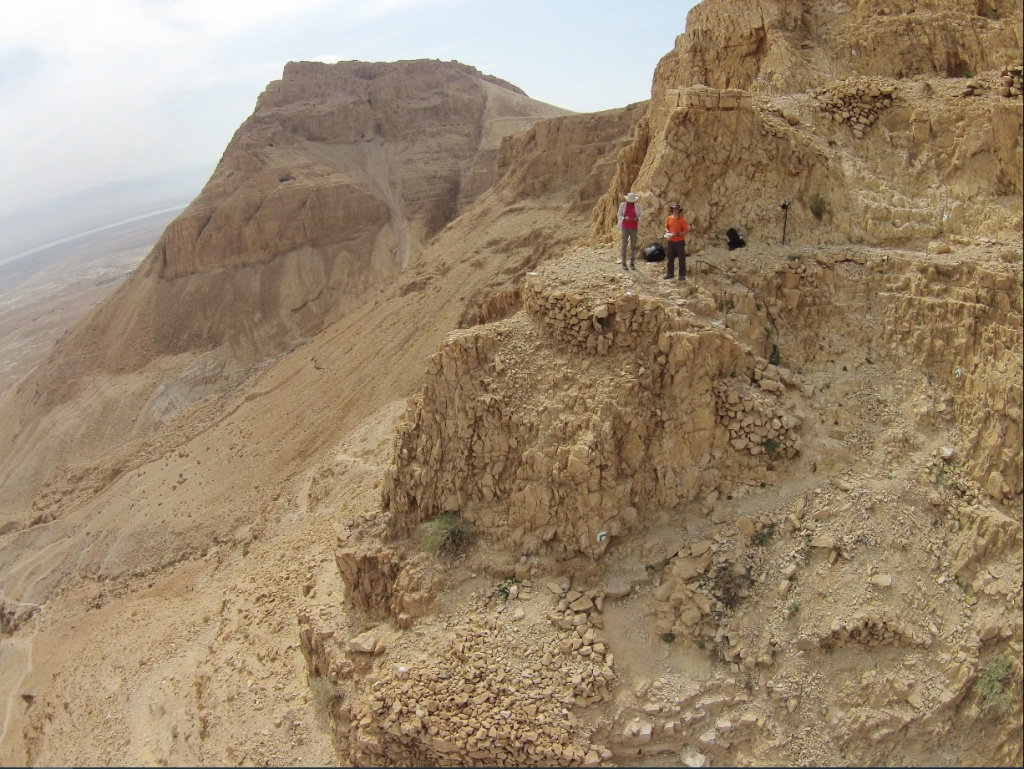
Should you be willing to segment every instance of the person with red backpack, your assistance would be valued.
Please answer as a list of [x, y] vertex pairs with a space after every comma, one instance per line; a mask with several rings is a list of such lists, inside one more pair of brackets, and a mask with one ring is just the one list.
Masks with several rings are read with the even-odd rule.
[[635, 270], [635, 257], [637, 246], [637, 240], [638, 224], [642, 214], [641, 208], [636, 194], [629, 192], [625, 197], [624, 202], [620, 203], [618, 210], [618, 225], [621, 230], [621, 264], [623, 270], [627, 270], [626, 257], [627, 241], [630, 249], [629, 269]]

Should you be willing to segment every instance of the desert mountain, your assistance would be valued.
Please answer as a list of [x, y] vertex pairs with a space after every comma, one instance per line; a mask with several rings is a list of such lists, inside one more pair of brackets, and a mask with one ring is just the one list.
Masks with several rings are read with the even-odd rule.
[[[170, 226], [143, 265], [0, 404], [0, 501], [4, 707], [0, 757], [22, 763], [315, 763], [468, 765], [1014, 763], [1021, 762], [1022, 526], [1022, 194], [1021, 3], [751, 2], [704, 0], [654, 74], [651, 101], [596, 115], [558, 115], [504, 83], [453, 63], [290, 65], [234, 139], [202, 195]], [[614, 211], [627, 190], [641, 194], [643, 242], [659, 239], [666, 204], [680, 200], [693, 229], [686, 282], [663, 280], [659, 262], [620, 270]], [[724, 231], [739, 227], [748, 247], [726, 251]]]
[[[372, 299], [400, 273], [430, 239], [495, 177], [501, 138], [564, 111], [529, 99], [513, 86], [460, 64], [423, 61], [388, 64], [291, 64], [260, 98], [254, 115], [241, 126], [200, 196], [169, 226], [144, 262], [111, 298], [61, 340], [39, 370], [12, 395], [13, 421], [5, 425], [2, 457], [5, 495], [3, 510], [26, 509], [55, 465], [89, 465], [101, 458], [107, 468], [85, 470], [94, 489], [120, 472], [107, 459], [129, 435], [144, 434], [185, 406], [246, 376], [253, 366], [293, 346]], [[35, 425], [76, 399], [88, 404], [98, 421], [84, 430], [61, 419], [47, 427], [44, 438], [28, 437], [20, 427]], [[99, 375], [126, 382], [118, 417], [104, 411], [107, 400], [89, 388]], [[157, 390], [126, 380], [151, 362], [164, 369]], [[114, 445], [94, 441], [101, 424]], [[40, 451], [60, 458], [39, 463]]]

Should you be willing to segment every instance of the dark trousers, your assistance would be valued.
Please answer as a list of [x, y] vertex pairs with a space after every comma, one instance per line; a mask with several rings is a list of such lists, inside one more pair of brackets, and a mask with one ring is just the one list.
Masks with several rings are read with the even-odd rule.
[[685, 240], [676, 242], [669, 240], [667, 244], [666, 252], [667, 256], [667, 270], [666, 277], [670, 278], [674, 277], [674, 267], [677, 257], [679, 261], [679, 277], [681, 280], [686, 278], [686, 263]]

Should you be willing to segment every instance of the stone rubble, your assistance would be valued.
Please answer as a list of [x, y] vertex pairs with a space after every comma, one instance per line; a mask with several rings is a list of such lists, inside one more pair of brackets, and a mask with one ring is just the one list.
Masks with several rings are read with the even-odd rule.
[[855, 137], [859, 139], [864, 138], [866, 130], [877, 121], [881, 112], [892, 106], [897, 90], [893, 82], [885, 79], [875, 78], [855, 78], [834, 83], [819, 89], [812, 90], [812, 95], [818, 102], [822, 111], [837, 122], [849, 125]]

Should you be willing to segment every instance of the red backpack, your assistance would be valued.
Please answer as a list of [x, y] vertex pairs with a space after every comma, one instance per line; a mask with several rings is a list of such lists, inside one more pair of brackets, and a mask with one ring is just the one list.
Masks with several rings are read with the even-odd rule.
[[637, 229], [638, 221], [636, 214], [635, 204], [631, 202], [627, 202], [625, 205], [622, 227], [625, 229]]

